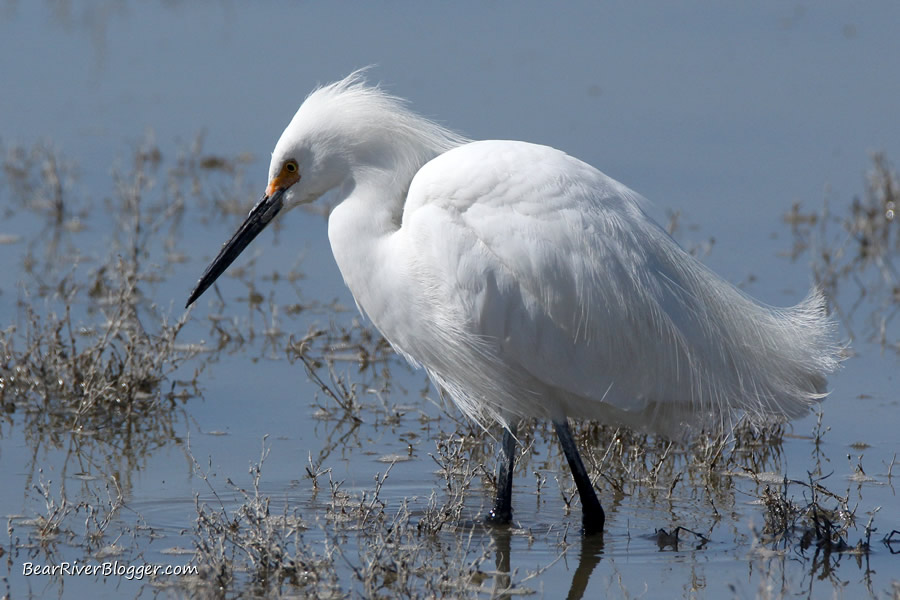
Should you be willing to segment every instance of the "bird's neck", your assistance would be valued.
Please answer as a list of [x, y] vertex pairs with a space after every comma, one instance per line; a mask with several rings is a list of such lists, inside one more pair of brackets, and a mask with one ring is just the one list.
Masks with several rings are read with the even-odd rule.
[[400, 228], [406, 187], [401, 187], [386, 178], [368, 177], [359, 180], [351, 181], [342, 188], [340, 194], [343, 198], [329, 216], [328, 233], [334, 256], [346, 284], [350, 289], [359, 306], [377, 326], [378, 317], [392, 301], [389, 283], [394, 279], [386, 276], [386, 270], [392, 269], [391, 260], [387, 257], [390, 238]]
[[440, 135], [420, 136], [399, 141], [391, 137], [384, 137], [392, 143], [372, 144], [359, 150], [350, 162], [348, 176], [339, 193], [339, 203], [329, 216], [329, 237], [333, 253], [346, 283], [360, 307], [384, 334], [390, 327], [389, 321], [396, 316], [395, 306], [402, 306], [409, 287], [403, 284], [405, 276], [403, 258], [392, 253], [392, 242], [401, 227], [407, 194], [411, 183], [419, 169], [432, 159], [464, 140], [438, 129]]

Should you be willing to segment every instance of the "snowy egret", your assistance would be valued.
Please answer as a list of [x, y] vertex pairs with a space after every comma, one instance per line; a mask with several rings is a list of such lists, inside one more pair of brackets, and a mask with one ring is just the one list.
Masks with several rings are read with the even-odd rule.
[[822, 295], [814, 291], [796, 307], [780, 309], [758, 303], [696, 261], [641, 209], [639, 195], [587, 164], [553, 148], [517, 141], [471, 141], [411, 112], [403, 101], [369, 85], [358, 71], [343, 80], [314, 90], [304, 101], [274, 147], [265, 194], [203, 274], [186, 305], [193, 303], [276, 215], [335, 190], [338, 202], [328, 219], [328, 235], [337, 264], [358, 305], [399, 354], [425, 370], [465, 414], [483, 424], [499, 422], [504, 428], [496, 501], [488, 521], [510, 522], [516, 424], [524, 417], [551, 419], [579, 490], [585, 533], [602, 532], [605, 517], [568, 425], [570, 416], [672, 434], [705, 426], [721, 426], [740, 413], [755, 417], [796, 418], [825, 396], [826, 375], [838, 366], [838, 351]]

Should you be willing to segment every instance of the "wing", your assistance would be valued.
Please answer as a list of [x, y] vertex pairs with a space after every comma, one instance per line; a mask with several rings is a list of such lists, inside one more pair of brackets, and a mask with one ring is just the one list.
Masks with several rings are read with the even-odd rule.
[[446, 387], [463, 410], [478, 419], [479, 411], [504, 421], [508, 415], [589, 417], [659, 429], [702, 416], [717, 418], [733, 410], [796, 415], [822, 394], [824, 365], [817, 345], [826, 337], [820, 298], [786, 311], [763, 307], [712, 273], [687, 254], [640, 209], [637, 194], [584, 163], [552, 148], [516, 142], [491, 141], [468, 144], [434, 159], [419, 172], [410, 187], [400, 235], [409, 259], [408, 270], [421, 285], [416, 293], [434, 331], [407, 353], [420, 358], [435, 378]]

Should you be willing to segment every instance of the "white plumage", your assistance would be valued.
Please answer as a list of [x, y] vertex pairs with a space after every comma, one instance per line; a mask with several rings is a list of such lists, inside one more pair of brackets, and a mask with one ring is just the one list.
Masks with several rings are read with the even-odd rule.
[[710, 271], [683, 250], [639, 206], [639, 195], [587, 164], [549, 147], [514, 141], [470, 141], [410, 112], [402, 101], [367, 85], [357, 72], [342, 81], [317, 89], [306, 99], [276, 145], [271, 162], [267, 194], [200, 281], [192, 302], [279, 210], [311, 201], [335, 189], [338, 203], [329, 218], [329, 237], [339, 268], [358, 305], [399, 353], [424, 368], [466, 414], [486, 425], [491, 420], [512, 426], [522, 417], [550, 418], [558, 424], [570, 416], [675, 434], [698, 426], [721, 425], [740, 412], [755, 417], [789, 418], [802, 415], [825, 394], [825, 376], [838, 366], [838, 352], [822, 295], [815, 291], [794, 308], [780, 309], [762, 305]]
[[[329, 236], [338, 265], [359, 306], [400, 353], [426, 369], [467, 415], [484, 423], [492, 419], [505, 423], [513, 417], [589, 418], [672, 433], [679, 426], [707, 424], [740, 411], [756, 416], [797, 417], [824, 394], [825, 375], [838, 365], [822, 296], [814, 292], [796, 308], [776, 309], [757, 303], [686, 254], [640, 207], [637, 194], [588, 165], [552, 148], [514, 141], [467, 142], [409, 113], [399, 101], [352, 78], [315, 91], [305, 103], [276, 146], [271, 175], [306, 136], [308, 124], [351, 132], [363, 157], [354, 157], [342, 178], [344, 199], [329, 217]], [[383, 145], [390, 145], [389, 159], [378, 156]], [[346, 144], [319, 131], [343, 149]]]

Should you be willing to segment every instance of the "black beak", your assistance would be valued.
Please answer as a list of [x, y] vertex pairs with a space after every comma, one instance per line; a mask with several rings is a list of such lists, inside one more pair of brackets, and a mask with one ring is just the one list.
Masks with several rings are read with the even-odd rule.
[[253, 208], [246, 219], [229, 241], [222, 248], [218, 255], [207, 268], [190, 295], [185, 307], [187, 308], [208, 289], [250, 243], [272, 220], [282, 210], [284, 189], [280, 189], [271, 195], [263, 197]]

